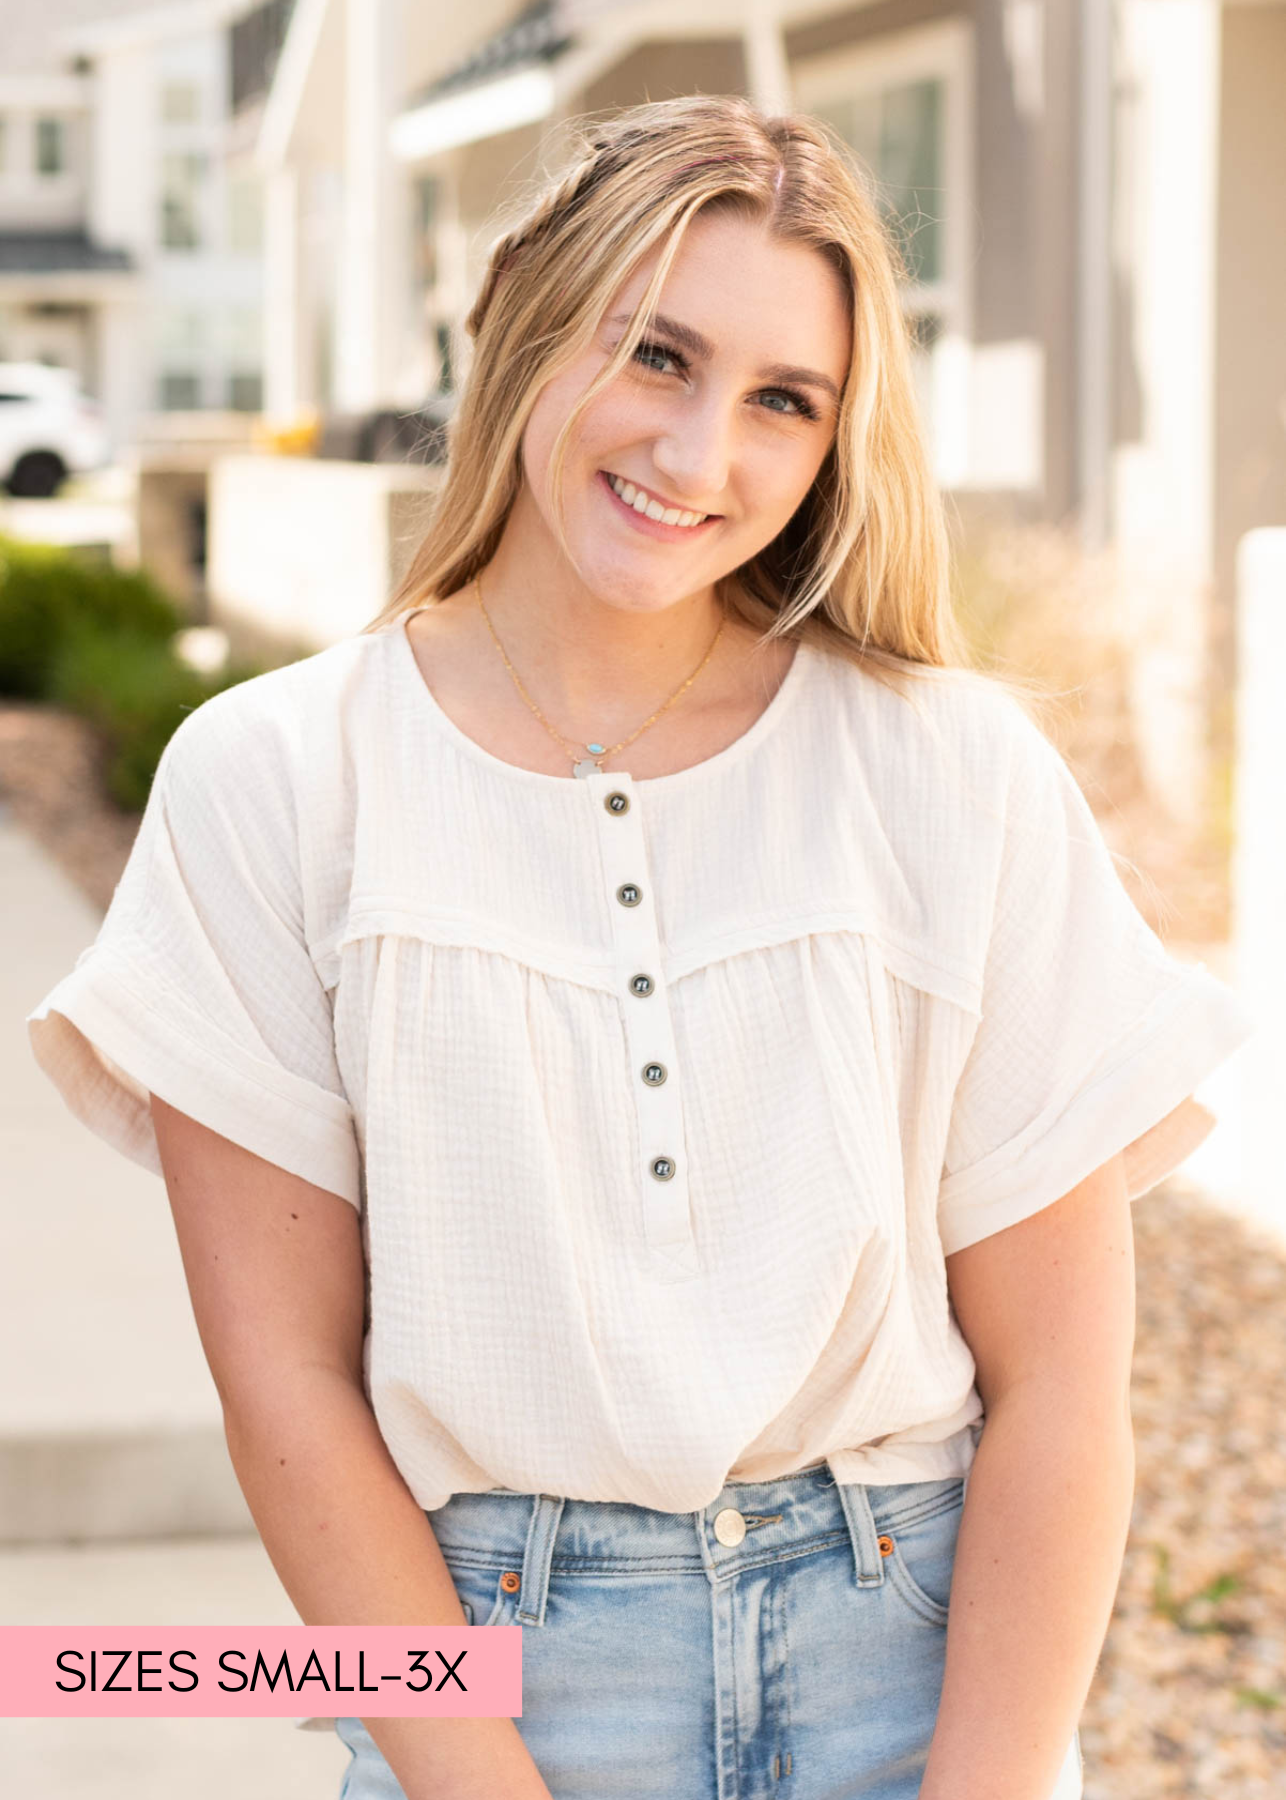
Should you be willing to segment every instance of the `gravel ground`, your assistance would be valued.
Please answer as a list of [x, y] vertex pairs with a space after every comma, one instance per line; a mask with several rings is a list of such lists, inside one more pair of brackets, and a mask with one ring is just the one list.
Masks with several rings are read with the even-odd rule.
[[[1138, 1323], [1132, 1392], [1138, 1473], [1131, 1531], [1114, 1613], [1081, 1726], [1086, 1800], [1286, 1800], [1286, 1259], [1266, 1238], [1187, 1188], [1181, 1178], [1135, 1203]], [[106, 908], [137, 828], [138, 816], [119, 813], [100, 798], [94, 740], [81, 721], [43, 707], [0, 701], [0, 799], [97, 905]]]

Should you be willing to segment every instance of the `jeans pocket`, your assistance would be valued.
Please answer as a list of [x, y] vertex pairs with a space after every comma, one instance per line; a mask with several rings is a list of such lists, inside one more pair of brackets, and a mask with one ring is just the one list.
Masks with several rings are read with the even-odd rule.
[[468, 1624], [489, 1626], [504, 1622], [504, 1615], [511, 1601], [511, 1595], [503, 1583], [505, 1571], [463, 1564], [447, 1556], [448, 1567]]
[[959, 1528], [963, 1512], [963, 1481], [917, 1511], [914, 1506], [878, 1525], [882, 1549], [886, 1541], [892, 1545], [885, 1557], [886, 1579], [909, 1607], [920, 1617], [937, 1627], [946, 1626]]

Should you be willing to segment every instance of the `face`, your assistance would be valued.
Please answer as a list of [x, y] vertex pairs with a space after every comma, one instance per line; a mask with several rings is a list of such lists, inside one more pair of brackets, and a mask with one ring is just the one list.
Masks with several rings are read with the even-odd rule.
[[[625, 369], [589, 404], [574, 430], [563, 462], [564, 528], [584, 585], [602, 602], [628, 611], [657, 610], [701, 591], [751, 558], [778, 535], [803, 501], [835, 437], [839, 397], [851, 357], [851, 328], [840, 278], [817, 251], [773, 238], [759, 225], [724, 215], [698, 215], [687, 232], [659, 297], [658, 320]], [[659, 249], [638, 265], [609, 302], [590, 348], [541, 391], [523, 440], [524, 483], [517, 508], [551, 554], [559, 557], [549, 476], [552, 445], [569, 412], [619, 341], [660, 255]]]

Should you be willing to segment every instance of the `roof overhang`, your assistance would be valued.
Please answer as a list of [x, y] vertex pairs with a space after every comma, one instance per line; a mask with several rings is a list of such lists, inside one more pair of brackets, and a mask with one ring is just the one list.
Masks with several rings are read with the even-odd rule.
[[646, 43], [740, 37], [757, 21], [788, 26], [841, 10], [841, 0], [707, 0], [697, 9], [687, 0], [560, 0], [557, 19], [575, 40], [561, 52], [407, 107], [393, 120], [389, 130], [390, 150], [396, 159], [413, 163], [555, 115], [563, 106], [576, 101], [578, 92], [633, 50]]
[[524, 67], [460, 91], [443, 95], [399, 114], [390, 125], [389, 147], [397, 160], [415, 162], [550, 117], [566, 99], [620, 59], [637, 41], [633, 34], [615, 34], [611, 38], [570, 50], [557, 58]]

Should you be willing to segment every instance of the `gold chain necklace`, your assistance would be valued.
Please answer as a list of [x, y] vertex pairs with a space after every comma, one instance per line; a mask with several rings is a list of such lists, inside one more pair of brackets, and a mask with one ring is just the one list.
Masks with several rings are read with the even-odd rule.
[[629, 745], [658, 719], [691, 685], [710, 659], [726, 621], [726, 613], [721, 620], [714, 637], [700, 664], [667, 701], [627, 738], [609, 747], [596, 742], [577, 745], [556, 730], [528, 694], [494, 630], [483, 601], [480, 578], [475, 576], [474, 581], [480, 606], [489, 631], [521, 697], [549, 734], [571, 754], [574, 774], [580, 778], [602, 771], [602, 758], [613, 755]]

